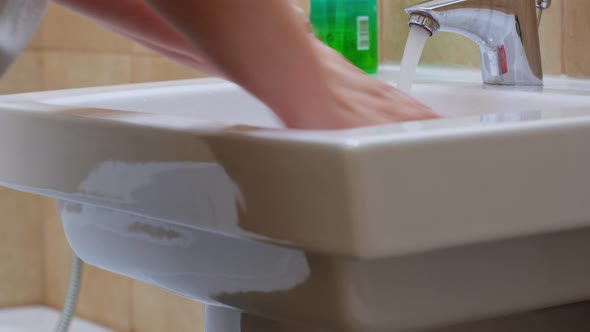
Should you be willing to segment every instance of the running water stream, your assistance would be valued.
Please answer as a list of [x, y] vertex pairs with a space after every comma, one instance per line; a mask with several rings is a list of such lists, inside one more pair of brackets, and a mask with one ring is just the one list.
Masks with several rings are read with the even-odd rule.
[[415, 25], [411, 25], [409, 34], [402, 61], [398, 86], [399, 89], [408, 94], [411, 92], [413, 82], [414, 82], [418, 65], [427, 40], [431, 36], [430, 32], [423, 28]]

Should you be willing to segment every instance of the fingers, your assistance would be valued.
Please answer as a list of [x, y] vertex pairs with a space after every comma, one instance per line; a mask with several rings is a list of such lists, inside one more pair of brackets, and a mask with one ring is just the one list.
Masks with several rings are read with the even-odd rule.
[[[302, 109], [295, 113], [289, 115], [287, 119], [283, 118], [288, 127], [302, 129], [343, 129], [356, 127], [380, 125], [397, 122], [435, 119], [440, 117], [427, 106], [390, 85], [369, 76], [353, 65], [339, 53], [315, 38], [313, 43], [316, 53], [322, 64], [322, 74], [328, 85], [326, 92], [330, 95], [321, 97], [327, 102], [318, 109]], [[305, 11], [299, 7], [295, 8], [305, 25], [309, 25]], [[297, 1], [291, 0], [293, 4]]]

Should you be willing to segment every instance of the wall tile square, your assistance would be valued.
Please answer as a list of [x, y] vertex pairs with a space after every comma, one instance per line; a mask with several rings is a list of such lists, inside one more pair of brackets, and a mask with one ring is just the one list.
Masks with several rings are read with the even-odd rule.
[[380, 38], [380, 46], [383, 62], [392, 62], [399, 63], [401, 60], [408, 32], [407, 23], [407, 17], [403, 10], [406, 2], [398, 0], [381, 0], [380, 27], [381, 25]]
[[436, 65], [441, 65], [467, 67], [480, 67], [480, 55], [479, 48], [476, 44], [465, 37], [455, 34], [443, 32], [438, 32], [435, 38], [431, 38], [427, 43], [421, 60], [421, 64]]
[[41, 199], [43, 215], [43, 234], [44, 238], [43, 245], [43, 250], [45, 262], [44, 275], [44, 303], [53, 307], [58, 308], [62, 307], [65, 294], [66, 293], [71, 259], [71, 250], [64, 234], [54, 201], [45, 197]]
[[26, 92], [42, 90], [43, 86], [42, 56], [40, 51], [25, 51], [19, 56], [4, 77], [0, 81], [0, 94], [5, 94]]
[[133, 281], [133, 321], [134, 331], [141, 332], [160, 332], [164, 331], [187, 332], [203, 332], [202, 308], [201, 304], [174, 294], [167, 291], [138, 281]]
[[188, 79], [200, 77], [204, 77], [205, 75], [185, 66], [177, 64], [163, 57], [157, 56], [134, 56], [131, 66], [132, 66], [132, 77], [131, 81], [135, 83], [140, 82], [160, 81], [182, 79]]
[[553, 0], [551, 8], [545, 11], [542, 18], [540, 28], [540, 40], [542, 59], [544, 74], [563, 74], [562, 61], [562, 56], [563, 52], [562, 47], [562, 31], [561, 27], [563, 22], [563, 2], [568, 0]]
[[133, 281], [126, 277], [119, 275], [91, 266], [85, 265], [84, 272], [77, 312], [81, 317], [120, 332], [144, 331], [139, 330], [135, 330], [132, 324], [132, 310], [134, 304], [131, 291]]
[[133, 43], [125, 38], [119, 36], [96, 24], [85, 18], [57, 5], [51, 4], [40, 27], [42, 35], [42, 46], [51, 49], [81, 51], [88, 51], [126, 53], [132, 52], [133, 47]]
[[563, 37], [564, 59], [564, 65], [565, 73], [569, 75], [579, 77], [586, 76], [590, 76], [590, 7], [590, 1], [586, 0], [563, 0], [564, 8], [564, 19], [563, 26], [564, 32]]
[[116, 55], [85, 53], [78, 53], [55, 51], [45, 51], [43, 55], [43, 65], [44, 89], [56, 89], [75, 88], [91, 86], [122, 84], [131, 82], [131, 55]]
[[0, 273], [0, 306], [28, 305], [41, 303], [43, 298], [43, 279], [42, 230], [40, 198], [37, 196], [0, 187]]

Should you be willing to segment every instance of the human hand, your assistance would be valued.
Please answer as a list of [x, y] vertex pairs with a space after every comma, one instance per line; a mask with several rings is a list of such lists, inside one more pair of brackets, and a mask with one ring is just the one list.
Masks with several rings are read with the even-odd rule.
[[314, 47], [321, 62], [327, 88], [318, 99], [317, 108], [299, 109], [282, 117], [288, 127], [306, 129], [337, 129], [384, 124], [394, 122], [433, 119], [440, 117], [426, 106], [395, 88], [363, 73], [339, 54], [318, 40], [313, 40]]
[[[390, 86], [365, 75], [336, 52], [312, 37], [309, 23], [305, 10], [299, 12], [299, 18], [289, 10], [289, 4], [282, 1], [252, 0], [245, 2], [240, 0], [192, 1], [173, 2], [166, 0], [130, 0], [126, 1], [56, 0], [61, 4], [88, 17], [125, 36], [139, 42], [176, 61], [197, 69], [229, 79], [242, 86], [272, 108], [290, 128], [344, 128], [437, 117], [428, 108]], [[294, 3], [305, 4], [305, 0], [290, 0]], [[273, 33], [268, 33], [268, 26], [273, 26]]]

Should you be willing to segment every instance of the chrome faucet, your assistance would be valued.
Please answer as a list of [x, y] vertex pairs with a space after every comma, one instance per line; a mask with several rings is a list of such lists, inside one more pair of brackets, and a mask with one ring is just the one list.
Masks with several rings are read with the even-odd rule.
[[541, 10], [550, 7], [550, 0], [504, 0], [429, 0], [404, 9], [410, 15], [409, 24], [423, 27], [433, 36], [439, 31], [457, 33], [467, 37], [479, 45], [481, 56], [481, 67], [484, 83], [488, 84], [511, 85], [543, 85], [543, 78], [538, 27], [540, 16], [537, 16], [537, 7]]

